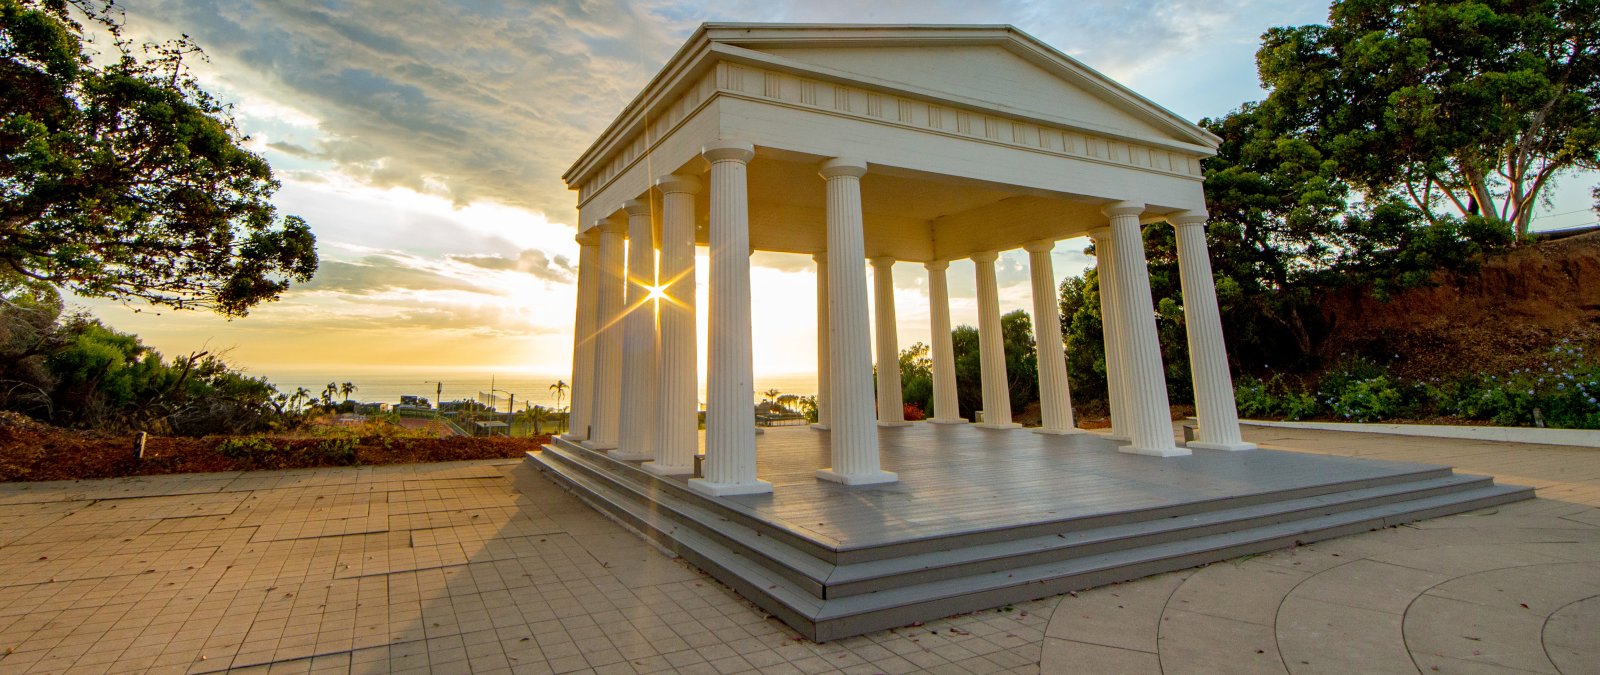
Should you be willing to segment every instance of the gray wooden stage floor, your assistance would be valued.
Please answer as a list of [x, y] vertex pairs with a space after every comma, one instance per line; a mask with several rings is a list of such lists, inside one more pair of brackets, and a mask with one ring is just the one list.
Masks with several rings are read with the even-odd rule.
[[1199, 450], [1187, 457], [1159, 458], [1116, 452], [1118, 444], [1092, 432], [1066, 436], [1037, 434], [1027, 430], [989, 430], [966, 425], [917, 424], [879, 429], [883, 468], [900, 474], [898, 484], [848, 487], [816, 479], [815, 470], [829, 466], [829, 432], [805, 428], [771, 428], [757, 438], [758, 476], [775, 484], [772, 495], [723, 497], [717, 501], [828, 547], [846, 549], [1082, 517], [1089, 517], [1420, 472], [1435, 466], [1269, 450], [1235, 452]]

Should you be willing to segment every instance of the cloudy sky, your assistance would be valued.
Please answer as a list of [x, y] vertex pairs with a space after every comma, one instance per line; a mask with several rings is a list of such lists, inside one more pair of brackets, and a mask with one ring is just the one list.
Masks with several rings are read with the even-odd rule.
[[[94, 312], [169, 354], [228, 349], [235, 362], [261, 375], [309, 369], [374, 370], [399, 365], [554, 374], [569, 370], [573, 303], [575, 198], [558, 177], [702, 21], [1012, 23], [1192, 120], [1219, 115], [1260, 96], [1252, 60], [1259, 35], [1270, 26], [1319, 22], [1326, 6], [1297, 0], [1133, 0], [942, 2], [811, 0], [694, 1], [336, 0], [141, 0], [127, 4], [132, 31], [150, 39], [190, 34], [211, 56], [198, 70], [208, 88], [231, 102], [252, 146], [271, 161], [284, 185], [275, 200], [284, 213], [304, 216], [317, 232], [322, 265], [316, 279], [241, 320], [89, 302]], [[758, 255], [754, 281], [757, 296], [794, 296], [782, 303], [757, 303], [757, 378], [814, 369], [814, 314], [813, 283], [808, 260], [794, 256]], [[921, 268], [898, 273], [901, 342], [927, 339]], [[1568, 180], [1541, 225], [1551, 227], [1587, 222], [1586, 181]], [[1012, 251], [1001, 262], [1003, 309], [1028, 307], [1025, 254]], [[970, 263], [952, 265], [953, 319], [975, 323]], [[1084, 240], [1059, 243], [1055, 255], [1058, 277], [1082, 272]]]

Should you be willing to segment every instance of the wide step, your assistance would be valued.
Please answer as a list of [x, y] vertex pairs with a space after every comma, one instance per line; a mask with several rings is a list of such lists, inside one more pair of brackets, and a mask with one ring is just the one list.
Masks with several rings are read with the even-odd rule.
[[605, 513], [692, 562], [813, 640], [823, 641], [1184, 568], [1307, 542], [1530, 498], [1530, 489], [1495, 485], [1488, 478], [1450, 474], [1448, 470], [1418, 473], [1392, 481], [1371, 481], [1309, 494], [1286, 493], [1273, 500], [1220, 501], [1173, 516], [1157, 510], [1131, 517], [1095, 519], [1048, 528], [1017, 528], [1009, 538], [990, 530], [969, 538], [948, 537], [931, 546], [901, 546], [850, 559], [824, 543], [804, 540], [778, 525], [762, 522], [738, 504], [699, 495], [600, 454], [564, 445], [528, 455], [531, 464]]

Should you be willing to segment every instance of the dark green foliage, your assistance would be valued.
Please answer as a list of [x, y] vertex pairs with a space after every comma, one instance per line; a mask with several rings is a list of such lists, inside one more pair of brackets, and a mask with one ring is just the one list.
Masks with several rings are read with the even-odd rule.
[[250, 432], [293, 418], [306, 401], [286, 398], [264, 379], [247, 377], [231, 369], [219, 356], [203, 353], [167, 360], [132, 335], [116, 331], [83, 314], [64, 314], [56, 291], [38, 282], [12, 282], [8, 289], [0, 289], [0, 380], [0, 408], [15, 410], [58, 425], [111, 429], [134, 429], [191, 435]]
[[289, 467], [334, 466], [352, 466], [360, 464], [356, 449], [358, 442], [354, 437], [334, 437], [314, 441], [304, 440], [274, 440], [257, 436], [223, 439], [217, 446], [217, 452], [247, 467], [255, 469], [267, 469]]
[[899, 362], [902, 384], [903, 403], [908, 406], [915, 405], [918, 409], [927, 413], [933, 413], [932, 365], [929, 346], [918, 341], [900, 353]]
[[[1016, 414], [1038, 399], [1038, 371], [1031, 319], [1025, 310], [1016, 310], [1001, 316], [1001, 322], [1012, 411]], [[983, 408], [979, 338], [977, 328], [962, 325], [955, 328], [952, 333], [958, 401], [961, 416], [972, 421], [975, 411]], [[902, 380], [907, 403], [916, 403], [933, 416], [943, 417], [948, 415], [943, 411], [932, 410], [927, 402], [931, 400], [931, 363], [910, 369], [916, 375], [915, 386], [910, 378]], [[907, 351], [902, 353], [902, 372], [904, 376], [908, 359], [914, 364], [922, 358]], [[923, 390], [923, 372], [927, 372], [926, 390]], [[919, 398], [910, 398], [914, 392]], [[918, 352], [925, 354], [926, 347]]]
[[1279, 417], [1292, 420], [1318, 417], [1351, 422], [1371, 422], [1389, 419], [1446, 416], [1482, 421], [1502, 426], [1545, 426], [1557, 428], [1600, 429], [1600, 364], [1587, 355], [1582, 347], [1564, 344], [1553, 349], [1539, 366], [1499, 374], [1477, 373], [1446, 381], [1409, 381], [1390, 372], [1387, 366], [1361, 359], [1350, 359], [1324, 373], [1312, 386], [1300, 385], [1278, 375], [1266, 381], [1246, 376], [1236, 383], [1236, 397], [1242, 417]]
[[1272, 111], [1272, 122], [1283, 135], [1314, 142], [1332, 163], [1332, 173], [1375, 197], [1388, 195], [1407, 200], [1432, 221], [1441, 210], [1493, 219], [1507, 232], [1525, 237], [1529, 220], [1551, 178], [1567, 170], [1600, 168], [1600, 4], [1587, 0], [1343, 0], [1332, 5], [1327, 25], [1273, 28], [1266, 33], [1256, 58], [1262, 82], [1271, 93], [1263, 107]]
[[[279, 186], [265, 160], [247, 150], [227, 108], [202, 89], [185, 66], [185, 59], [204, 56], [187, 37], [163, 44], [136, 44], [122, 38], [119, 17], [101, 3], [58, 0], [0, 0], [0, 265], [12, 273], [71, 290], [82, 296], [144, 301], [160, 306], [209, 309], [228, 316], [241, 316], [258, 303], [276, 299], [291, 281], [308, 281], [316, 270], [315, 236], [298, 216], [278, 217], [270, 199]], [[84, 28], [71, 19], [70, 5], [114, 37], [112, 58], [95, 64], [84, 49]]]

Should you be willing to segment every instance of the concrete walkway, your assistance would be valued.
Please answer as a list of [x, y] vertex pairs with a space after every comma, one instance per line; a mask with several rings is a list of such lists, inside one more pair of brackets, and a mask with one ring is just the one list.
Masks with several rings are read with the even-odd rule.
[[1291, 449], [1440, 463], [1540, 488], [1542, 499], [1308, 546], [820, 645], [808, 643], [701, 573], [664, 555], [513, 461], [177, 476], [122, 480], [0, 485], [0, 672], [401, 672], [1016, 673], [1053, 672], [1600, 672], [1600, 509], [1600, 451], [1258, 428], [1247, 433], [1250, 440]]
[[1276, 448], [1453, 465], [1462, 473], [1493, 474], [1498, 482], [1537, 486], [1541, 499], [1338, 539], [1084, 592], [1060, 600], [1048, 626], [1041, 666], [1045, 672], [1180, 673], [1600, 673], [1600, 509], [1600, 449], [1490, 443], [1300, 430], [1254, 428], [1247, 431], [1247, 439]]

